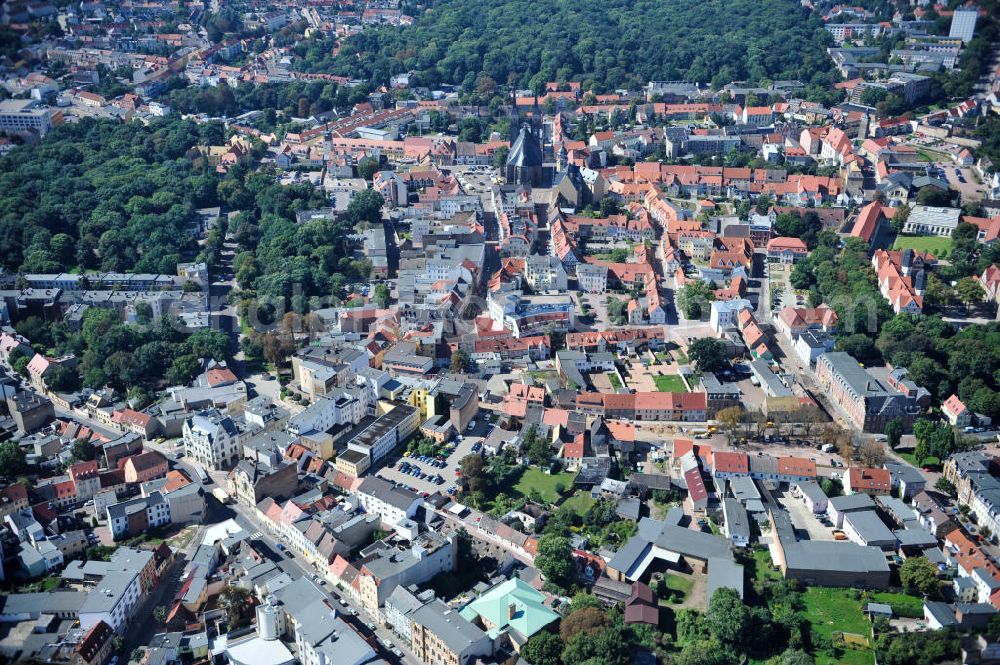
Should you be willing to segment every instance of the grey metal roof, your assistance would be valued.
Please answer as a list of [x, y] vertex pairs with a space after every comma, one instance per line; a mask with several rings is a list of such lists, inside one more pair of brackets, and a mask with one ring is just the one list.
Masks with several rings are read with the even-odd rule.
[[828, 497], [819, 485], [819, 484], [814, 481], [807, 481], [805, 482], [798, 483], [798, 487], [802, 494], [814, 502], [819, 502], [826, 501]]
[[749, 540], [750, 534], [750, 525], [746, 510], [740, 502], [733, 498], [725, 498], [723, 501], [723, 511], [726, 523], [726, 528], [731, 538], [735, 536], [741, 536]]
[[842, 541], [803, 541], [785, 547], [786, 562], [789, 568], [795, 569], [840, 571], [865, 573], [874, 572], [888, 572], [889, 568], [884, 555], [878, 548], [858, 545], [854, 543]]
[[909, 484], [915, 484], [927, 481], [919, 470], [909, 465], [888, 463], [884, 466], [890, 473], [894, 484], [900, 481]]
[[362, 481], [357, 490], [360, 493], [366, 494], [401, 510], [407, 510], [420, 496], [404, 488], [399, 488], [381, 478], [369, 476]]
[[945, 602], [935, 601], [925, 601], [924, 605], [925, 611], [935, 618], [939, 624], [945, 627], [955, 626], [959, 623], [955, 618], [954, 610]]
[[829, 505], [839, 512], [844, 512], [860, 510], [874, 509], [875, 504], [871, 497], [866, 494], [859, 494], [850, 495], [835, 497], [829, 499]]
[[78, 613], [86, 598], [86, 594], [82, 592], [64, 591], [46, 592], [0, 595], [0, 614], [7, 615], [15, 615], [24, 614], [32, 616], [36, 616], [44, 613], [49, 614]]
[[458, 611], [451, 608], [438, 598], [415, 611], [412, 616], [414, 622], [424, 627], [443, 641], [454, 653], [461, 654], [472, 645], [488, 637], [486, 633], [471, 622], [461, 616]]
[[930, 548], [936, 546], [937, 540], [935, 536], [922, 528], [907, 528], [893, 531], [893, 534], [901, 546], [912, 547], [925, 547]]
[[735, 590], [742, 599], [744, 595], [744, 567], [729, 558], [713, 558], [708, 561], [708, 573], [706, 598], [709, 603], [716, 590], [723, 588], [729, 588]]
[[889, 566], [882, 551], [875, 547], [863, 546], [847, 541], [796, 541], [795, 531], [787, 512], [780, 509], [771, 509], [771, 515], [775, 526], [774, 535], [780, 539], [785, 556], [786, 566], [790, 570], [849, 572], [861, 573], [888, 572]]
[[895, 538], [890, 530], [882, 521], [874, 511], [861, 511], [849, 513], [845, 517], [845, 524], [849, 523], [863, 540], [867, 543], [875, 543], [894, 542]]

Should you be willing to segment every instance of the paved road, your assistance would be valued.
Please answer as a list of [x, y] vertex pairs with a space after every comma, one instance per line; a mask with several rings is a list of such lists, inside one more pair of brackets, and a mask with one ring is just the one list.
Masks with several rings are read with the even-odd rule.
[[[342, 607], [341, 600], [347, 603], [348, 609], [340, 611], [341, 618], [354, 626], [380, 654], [380, 656], [392, 662], [420, 665], [421, 661], [409, 650], [408, 645], [401, 644], [403, 640], [386, 628], [378, 628], [373, 632], [366, 627], [366, 622], [378, 623], [361, 606], [356, 604], [350, 596], [340, 594], [332, 589], [333, 585], [310, 564], [298, 555], [287, 550], [293, 556], [283, 555], [277, 546], [278, 542], [255, 518], [253, 512], [247, 507], [238, 504], [234, 504], [223, 509], [232, 512], [232, 516], [241, 527], [251, 533], [257, 534], [256, 539], [265, 546], [260, 548], [262, 553], [276, 563], [276, 565], [294, 579], [304, 576], [312, 577], [316, 586], [332, 600], [332, 605]], [[385, 648], [383, 640], [388, 640], [404, 654], [400, 660]]]

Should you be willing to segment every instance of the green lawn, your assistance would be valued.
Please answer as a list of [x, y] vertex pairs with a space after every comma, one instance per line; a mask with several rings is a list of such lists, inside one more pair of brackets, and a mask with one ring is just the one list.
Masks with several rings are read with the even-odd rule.
[[662, 599], [659, 604], [678, 604], [683, 602], [691, 591], [694, 585], [694, 581], [691, 577], [673, 574], [665, 574], [665, 580], [668, 588], [674, 592], [669, 599]]
[[[814, 644], [826, 644], [834, 632], [856, 633], [870, 638], [870, 623], [862, 611], [862, 602], [854, 598], [852, 589], [810, 587], [805, 590], [803, 597], [806, 609], [805, 616], [810, 625]], [[815, 654], [817, 665], [825, 665], [833, 663], [848, 663], [852, 665], [871, 665], [874, 661], [874, 653], [870, 650], [858, 650], [846, 649], [838, 660], [820, 653]]]
[[666, 578], [667, 585], [670, 589], [683, 592], [686, 595], [693, 588], [694, 582], [692, 578], [685, 576], [669, 574]]
[[871, 602], [883, 603], [892, 606], [897, 615], [904, 615], [912, 617], [923, 617], [923, 600], [917, 597], [901, 593], [883, 592], [871, 592]]
[[587, 511], [596, 501], [590, 496], [589, 492], [577, 492], [570, 498], [563, 502], [562, 506], [569, 508], [576, 514], [583, 517]]
[[536, 489], [541, 495], [543, 501], [551, 503], [556, 501], [559, 496], [556, 490], [556, 485], [561, 483], [566, 490], [571, 488], [575, 474], [567, 473], [547, 474], [535, 467], [531, 467], [524, 470], [517, 482], [512, 487], [513, 494], [528, 497], [532, 489]]
[[914, 456], [911, 452], [897, 452], [897, 455], [913, 465], [919, 467], [941, 468], [941, 460], [934, 456], [930, 456], [924, 459], [922, 465], [918, 464]]
[[622, 385], [617, 375], [617, 374], [608, 372], [607, 376], [612, 387], [616, 390], [622, 389]]
[[898, 235], [894, 243], [893, 248], [898, 250], [908, 248], [920, 251], [929, 251], [935, 255], [940, 256], [944, 250], [950, 252], [952, 245], [952, 239], [949, 237], [925, 236], [908, 236]]
[[768, 548], [757, 548], [753, 550], [753, 557], [755, 561], [755, 576], [758, 580], [769, 581], [778, 581], [782, 579], [781, 571], [773, 567], [770, 553]]
[[657, 390], [663, 392], [687, 392], [687, 388], [679, 375], [658, 375], [653, 377]]

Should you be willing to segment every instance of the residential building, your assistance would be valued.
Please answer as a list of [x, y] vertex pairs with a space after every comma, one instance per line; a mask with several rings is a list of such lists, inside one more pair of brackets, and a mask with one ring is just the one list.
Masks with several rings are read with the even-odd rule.
[[420, 496], [404, 488], [397, 487], [392, 483], [377, 477], [365, 477], [357, 489], [356, 494], [360, 503], [368, 513], [378, 515], [383, 523], [392, 527], [414, 516], [417, 510], [423, 504]]
[[750, 543], [751, 532], [747, 512], [742, 503], [736, 499], [728, 497], [722, 500], [723, 529], [727, 538], [734, 547], [747, 547]]
[[241, 430], [230, 416], [224, 415], [216, 409], [200, 412], [186, 420], [182, 429], [182, 434], [187, 458], [211, 468], [218, 469], [229, 468], [239, 459], [242, 443], [248, 433]]
[[517, 650], [531, 637], [559, 620], [560, 616], [545, 604], [546, 596], [515, 576], [514, 578], [495, 586], [467, 605], [460, 612], [461, 616], [486, 632], [492, 641], [496, 641], [501, 634], [506, 634], [511, 640]]
[[844, 489], [846, 494], [864, 493], [870, 496], [891, 495], [892, 486], [889, 470], [885, 469], [851, 466], [846, 471], [844, 475]]
[[972, 420], [972, 413], [959, 398], [956, 394], [953, 394], [942, 403], [942, 412], [952, 426], [959, 427], [965, 427], [971, 424]]
[[566, 272], [558, 258], [551, 256], [537, 256], [533, 255], [526, 257], [524, 264], [524, 271], [526, 283], [535, 291], [545, 291], [550, 290], [563, 291], [567, 290], [567, 277]]
[[587, 263], [582, 263], [576, 267], [577, 287], [579, 290], [590, 293], [603, 293], [607, 290], [608, 276], [608, 269], [606, 265]]
[[456, 564], [456, 553], [457, 543], [455, 539], [430, 532], [423, 532], [413, 538], [409, 549], [401, 550], [395, 545], [379, 541], [364, 551], [364, 562], [360, 564], [358, 577], [356, 582], [362, 604], [369, 613], [376, 615], [388, 597], [397, 586], [408, 586], [414, 584], [423, 584], [439, 574], [453, 571]]
[[125, 482], [130, 483], [142, 483], [159, 478], [165, 477], [169, 469], [167, 459], [160, 453], [156, 451], [149, 451], [127, 458], [124, 464]]
[[478, 656], [491, 656], [493, 652], [493, 643], [488, 634], [440, 600], [436, 599], [421, 607], [412, 613], [412, 635], [410, 647], [413, 652], [421, 661], [438, 665], [466, 665]]
[[120, 633], [130, 621], [143, 598], [157, 583], [155, 557], [152, 551], [121, 547], [111, 557], [110, 561], [72, 561], [61, 574], [62, 578], [89, 589], [79, 609], [78, 616], [81, 628], [87, 630], [102, 621]]
[[141, 534], [150, 529], [166, 525], [171, 522], [170, 508], [162, 493], [157, 491], [146, 497], [140, 497], [108, 506], [106, 512], [109, 526], [113, 540], [117, 540]]

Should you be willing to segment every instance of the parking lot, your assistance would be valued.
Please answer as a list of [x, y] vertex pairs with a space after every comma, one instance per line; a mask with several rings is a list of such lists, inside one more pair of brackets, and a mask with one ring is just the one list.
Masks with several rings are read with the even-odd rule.
[[497, 185], [500, 178], [496, 170], [488, 166], [453, 166], [451, 169], [465, 193], [471, 195], [478, 195], [487, 198], [491, 188]]
[[[392, 457], [387, 461], [385, 466], [375, 474], [393, 483], [401, 483], [419, 493], [432, 494], [436, 492], [444, 494], [454, 485], [461, 460], [473, 452], [473, 448], [479, 446], [492, 426], [483, 417], [476, 420], [476, 427], [471, 432], [467, 429], [460, 435], [462, 439], [450, 442], [455, 447], [443, 462], [443, 466], [435, 466], [430, 458], [425, 461], [413, 456]], [[423, 479], [399, 469], [403, 462], [427, 476]], [[443, 479], [442, 483], [436, 484], [433, 479], [438, 475]]]

